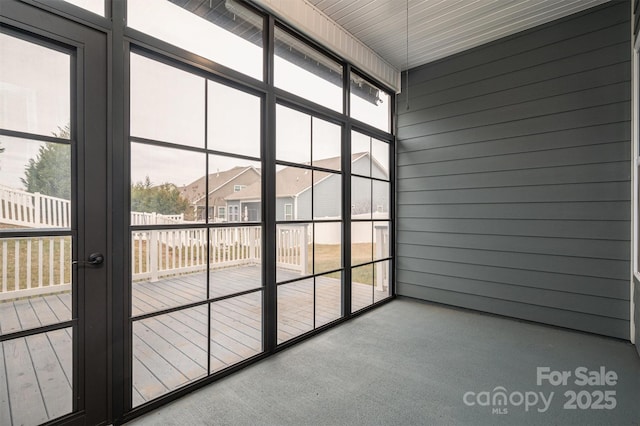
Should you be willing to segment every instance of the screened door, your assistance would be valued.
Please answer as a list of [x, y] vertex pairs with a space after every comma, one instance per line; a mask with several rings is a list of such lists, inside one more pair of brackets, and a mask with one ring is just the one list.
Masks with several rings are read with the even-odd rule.
[[38, 424], [63, 417], [90, 424], [106, 417], [106, 326], [106, 204], [106, 37], [79, 25], [18, 2], [2, 1], [0, 42], [0, 211], [0, 425]]

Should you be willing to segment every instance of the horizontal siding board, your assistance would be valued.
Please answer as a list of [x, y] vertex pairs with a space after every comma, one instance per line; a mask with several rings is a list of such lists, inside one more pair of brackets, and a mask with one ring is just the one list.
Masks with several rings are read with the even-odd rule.
[[[440, 105], [506, 90], [577, 74], [585, 71], [619, 63], [630, 63], [629, 58], [625, 58], [624, 54], [629, 48], [627, 40], [579, 54], [566, 57], [553, 61], [505, 74], [501, 74], [487, 78], [480, 82], [462, 83], [446, 89], [438, 87], [435, 92], [423, 93], [415, 88], [413, 82], [414, 73], [410, 72], [410, 87], [411, 105], [417, 108]], [[398, 99], [401, 105], [406, 102], [406, 93], [400, 93]], [[411, 111], [399, 111], [400, 114], [407, 114]]]
[[[398, 282], [402, 280], [403, 275], [411, 272], [418, 274], [435, 274], [458, 278], [475, 279], [500, 283], [517, 286], [533, 287], [602, 297], [607, 299], [612, 298], [628, 301], [629, 287], [628, 281], [575, 275], [567, 275], [540, 271], [522, 270], [481, 265], [475, 265], [443, 261], [434, 261], [425, 259], [403, 258], [398, 258], [397, 272], [398, 276]], [[422, 279], [423, 286], [428, 284], [426, 280]]]
[[519, 237], [488, 235], [441, 233], [415, 231], [411, 232], [399, 231], [397, 235], [397, 244], [401, 246], [406, 244], [410, 248], [414, 245], [423, 245], [436, 247], [463, 248], [505, 252], [510, 252], [566, 256], [586, 258], [595, 258], [625, 261], [629, 259], [630, 253], [629, 243], [625, 241], [613, 241], [574, 239], [563, 239], [528, 237]]
[[397, 196], [398, 204], [435, 204], [442, 203], [446, 204], [461, 203], [491, 203], [522, 202], [605, 201], [622, 201], [630, 199], [630, 181], [620, 182], [572, 184], [564, 184], [540, 186], [527, 186], [494, 188], [460, 189], [421, 191], [403, 191], [399, 189]]
[[402, 205], [397, 211], [397, 217], [401, 219], [408, 218], [442, 218], [465, 219], [493, 219], [572, 220], [630, 221], [630, 202], [626, 201], [616, 202], [585, 202], [521, 203], [483, 204], [434, 204], [426, 205], [408, 204]]
[[397, 289], [399, 294], [628, 339], [629, 312], [631, 160], [631, 50], [629, 32], [629, 3], [609, 4], [554, 22], [410, 71], [411, 90], [404, 90], [398, 101], [409, 106], [398, 110], [397, 201]]
[[[594, 164], [605, 162], [612, 162], [629, 161], [631, 156], [629, 141], [567, 148], [561, 148], [554, 150], [498, 155], [465, 159], [436, 162], [429, 162], [428, 153], [415, 153], [413, 161], [403, 157], [405, 162], [412, 161], [412, 164], [404, 164], [398, 171], [398, 178], [400, 178], [399, 189], [402, 190], [404, 184], [403, 179], [407, 178], [464, 174], [501, 171], [577, 165]], [[426, 165], [420, 161], [427, 161]]]
[[[547, 76], [537, 68], [524, 70], [520, 74], [531, 74], [516, 80], [512, 75], [507, 78], [496, 77], [494, 82], [484, 81], [482, 85], [462, 85], [446, 90], [411, 99], [411, 111], [400, 111], [398, 123], [400, 127], [412, 124], [424, 114], [434, 119], [480, 110], [487, 105], [505, 106], [512, 99], [527, 101], [615, 83], [630, 78], [631, 67], [628, 61], [619, 62], [619, 55], [602, 52], [593, 52], [594, 60], [587, 65], [594, 68], [586, 68], [584, 63], [576, 63], [574, 67], [562, 67], [560, 72], [556, 69], [549, 71]], [[605, 48], [613, 51], [627, 47], [623, 44]], [[399, 102], [406, 101], [406, 97]]]
[[628, 80], [622, 81], [624, 77], [611, 73], [614, 81], [609, 84], [569, 92], [550, 94], [529, 99], [506, 92], [500, 93], [491, 102], [481, 98], [476, 98], [465, 103], [459, 102], [417, 112], [410, 121], [403, 115], [399, 117], [399, 125], [404, 131], [419, 125], [430, 133], [440, 133], [457, 130], [462, 126], [468, 128], [534, 117], [544, 114], [549, 114], [570, 111], [587, 107], [610, 104], [630, 97], [630, 84]]
[[625, 262], [614, 260], [572, 257], [536, 254], [514, 252], [492, 251], [480, 249], [468, 249], [426, 246], [421, 245], [398, 244], [396, 255], [407, 258], [437, 260], [484, 265], [525, 270], [531, 270], [556, 273], [597, 277], [623, 280], [628, 277], [628, 271], [624, 270]]
[[629, 339], [629, 321], [582, 313], [515, 302], [511, 301], [436, 289], [398, 282], [398, 294], [410, 297], [442, 303], [501, 315], [584, 331], [625, 339]]
[[420, 80], [419, 74], [415, 80], [410, 79], [412, 90], [419, 91], [425, 94], [463, 84], [480, 81], [498, 74], [505, 74], [516, 71], [555, 61], [570, 56], [567, 52], [571, 52], [572, 56], [624, 42], [630, 43], [628, 21], [577, 37], [562, 41], [536, 49], [518, 53], [495, 61], [452, 72], [428, 81], [415, 83]]
[[626, 4], [611, 2], [598, 10], [592, 9], [566, 18], [560, 27], [553, 23], [545, 24], [527, 31], [503, 38], [491, 43], [463, 52], [428, 65], [416, 68], [415, 82], [431, 81], [436, 78], [461, 69], [471, 68], [479, 64], [491, 62], [519, 53], [554, 44], [559, 41], [578, 37], [595, 30], [606, 28], [619, 23], [624, 23], [628, 21], [628, 8]]
[[[628, 97], [616, 103], [587, 107], [582, 109], [552, 114], [547, 114], [543, 111], [537, 116], [510, 122], [492, 123], [478, 127], [464, 128], [443, 132], [458, 143], [464, 143], [477, 142], [494, 139], [511, 137], [576, 128], [587, 125], [604, 124], [615, 122], [626, 121], [630, 119], [630, 107]], [[427, 141], [431, 138], [442, 138], [442, 134], [430, 131], [425, 124], [424, 126], [412, 126], [398, 129], [398, 136], [402, 139], [423, 138]]]
[[574, 238], [630, 241], [630, 222], [593, 221], [529, 220], [497, 220], [475, 219], [440, 219], [418, 218], [408, 218], [399, 221], [397, 227], [398, 231], [418, 231], [464, 233], [490, 235], [525, 236], [557, 238]]
[[601, 125], [591, 126], [546, 133], [457, 145], [431, 147], [419, 142], [415, 139], [410, 141], [399, 141], [399, 147], [403, 150], [398, 155], [398, 165], [402, 166], [411, 163], [412, 156], [424, 152], [429, 152], [422, 157], [422, 162], [434, 162], [485, 157], [499, 155], [541, 151], [555, 149], [604, 144], [614, 142], [621, 142], [630, 140], [630, 128], [622, 123], [614, 123]]
[[403, 272], [399, 277], [403, 283], [417, 285], [427, 283], [429, 288], [444, 290], [480, 296], [489, 297], [540, 306], [615, 318], [629, 321], [627, 301], [615, 299], [607, 299], [605, 304], [601, 297], [527, 287], [508, 285], [472, 279], [453, 278], [439, 275], [425, 274], [417, 275]]
[[474, 188], [502, 187], [507, 186], [543, 185], [559, 184], [615, 182], [629, 180], [631, 171], [621, 165], [628, 162], [618, 161], [617, 162], [557, 167], [548, 167], [533, 169], [465, 174], [443, 176], [408, 178], [402, 180], [402, 186], [397, 190], [402, 191], [434, 190]]

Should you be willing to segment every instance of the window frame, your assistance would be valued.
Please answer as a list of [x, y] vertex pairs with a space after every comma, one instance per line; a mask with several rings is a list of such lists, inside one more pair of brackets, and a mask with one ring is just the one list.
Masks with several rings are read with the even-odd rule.
[[[285, 203], [283, 207], [284, 211], [284, 216], [283, 216], [285, 221], [290, 221], [294, 220], [293, 216], [293, 204], [291, 203]], [[289, 212], [286, 211], [289, 210]]]

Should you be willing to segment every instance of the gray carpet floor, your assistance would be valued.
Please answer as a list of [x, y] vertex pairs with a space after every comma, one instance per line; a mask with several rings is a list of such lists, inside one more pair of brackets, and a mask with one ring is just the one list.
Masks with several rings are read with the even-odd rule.
[[[129, 425], [517, 425], [640, 425], [640, 358], [632, 345], [628, 342], [406, 299], [400, 298], [260, 362], [135, 420]], [[568, 371], [566, 383], [551, 384], [545, 377], [538, 385], [538, 369], [547, 367], [551, 380]], [[600, 374], [601, 367], [605, 369], [607, 378]], [[583, 376], [592, 381], [583, 385]]]

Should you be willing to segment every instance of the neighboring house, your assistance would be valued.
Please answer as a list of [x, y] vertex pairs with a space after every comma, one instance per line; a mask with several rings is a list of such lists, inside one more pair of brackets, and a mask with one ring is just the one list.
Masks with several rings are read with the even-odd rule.
[[[341, 174], [318, 171], [313, 171], [313, 199], [311, 190], [312, 186], [311, 170], [294, 167], [286, 167], [276, 173], [276, 220], [312, 220], [312, 199], [315, 206], [314, 214], [315, 218], [339, 218], [341, 209]], [[352, 179], [352, 212], [356, 214], [369, 212], [371, 207], [374, 212], [389, 212], [389, 185], [367, 179]], [[261, 203], [261, 187], [258, 181], [240, 191], [230, 194], [226, 199], [228, 209], [241, 212], [241, 220], [260, 221]], [[368, 175], [370, 160], [369, 153], [352, 154], [352, 173]], [[314, 162], [314, 167], [335, 170], [340, 168], [340, 156]], [[387, 172], [373, 159], [371, 175], [377, 178], [388, 179]], [[373, 181], [373, 189], [369, 188]]]
[[[208, 176], [208, 198], [207, 195], [206, 181], [204, 176], [188, 185], [185, 186], [180, 189], [182, 196], [188, 199], [194, 210], [195, 214], [196, 220], [203, 220], [207, 218], [216, 222], [235, 222], [240, 220], [240, 212], [236, 209], [228, 209], [226, 203], [225, 198], [235, 192], [240, 192], [245, 188], [255, 183], [260, 187], [260, 170], [250, 166], [241, 167], [239, 166], [225, 171], [219, 171]], [[207, 197], [209, 207], [207, 212], [206, 204]]]

